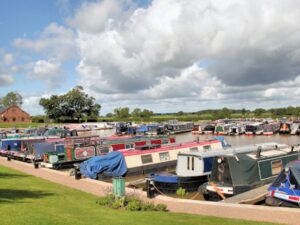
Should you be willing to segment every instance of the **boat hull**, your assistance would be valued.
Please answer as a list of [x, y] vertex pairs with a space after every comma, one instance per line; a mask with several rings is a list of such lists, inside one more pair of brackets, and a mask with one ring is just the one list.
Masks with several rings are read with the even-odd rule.
[[176, 193], [176, 191], [180, 188], [182, 188], [189, 192], [197, 191], [200, 185], [207, 181], [207, 176], [187, 177], [181, 177], [174, 175], [171, 174], [167, 175], [159, 175], [153, 174], [150, 177], [156, 190], [163, 193]]

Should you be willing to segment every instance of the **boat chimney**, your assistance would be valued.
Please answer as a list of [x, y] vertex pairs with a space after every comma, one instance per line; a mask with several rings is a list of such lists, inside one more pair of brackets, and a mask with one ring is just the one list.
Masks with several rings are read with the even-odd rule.
[[259, 158], [260, 158], [261, 154], [262, 148], [260, 145], [257, 150], [256, 157]]

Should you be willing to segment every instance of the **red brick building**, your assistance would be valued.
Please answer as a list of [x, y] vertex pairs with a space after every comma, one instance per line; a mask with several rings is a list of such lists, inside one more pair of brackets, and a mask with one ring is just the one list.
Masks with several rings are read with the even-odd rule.
[[0, 106], [0, 123], [22, 123], [31, 122], [30, 117], [30, 115], [24, 111], [19, 107], [17, 105], [13, 105], [5, 108], [1, 108]]

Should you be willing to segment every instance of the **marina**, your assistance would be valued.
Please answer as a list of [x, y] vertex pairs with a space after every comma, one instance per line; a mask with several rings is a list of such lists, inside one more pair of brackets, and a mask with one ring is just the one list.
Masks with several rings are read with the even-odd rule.
[[98, 225], [221, 225], [225, 224], [246, 225], [300, 225], [300, 62], [300, 1], [271, 1], [123, 0], [66, 0], [20, 1], [2, 0], [0, 10], [1, 39], [0, 44], [0, 198], [1, 214], [0, 225]]

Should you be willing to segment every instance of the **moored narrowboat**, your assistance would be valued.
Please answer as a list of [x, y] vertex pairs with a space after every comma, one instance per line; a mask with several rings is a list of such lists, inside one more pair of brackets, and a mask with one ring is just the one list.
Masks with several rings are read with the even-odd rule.
[[268, 193], [266, 199], [266, 204], [272, 206], [280, 206], [293, 207], [300, 208], [300, 161], [296, 160], [291, 162], [287, 164], [268, 189]]
[[166, 129], [169, 134], [177, 134], [187, 132], [189, 132], [193, 130], [194, 124], [193, 122], [179, 122], [176, 120], [170, 120], [165, 126]]
[[260, 147], [256, 152], [225, 155], [214, 158], [210, 181], [200, 186], [199, 191], [206, 197], [210, 199], [220, 199], [221, 194], [228, 197], [250, 190], [258, 186], [269, 183], [277, 176], [288, 162], [298, 159], [300, 155], [300, 149], [292, 147], [292, 146], [276, 144], [273, 149], [263, 150]]
[[[45, 158], [41, 165], [50, 168], [55, 168], [57, 169], [63, 167], [73, 166], [73, 164], [83, 161], [94, 156], [101, 155], [105, 154], [112, 151], [126, 150], [145, 149], [171, 145], [175, 143], [175, 138], [167, 136], [116, 136], [101, 138], [98, 136], [84, 136], [82, 137], [74, 137], [66, 138], [64, 146], [65, 151], [61, 152], [51, 152], [47, 153], [48, 157]], [[87, 153], [84, 157], [82, 156], [78, 157], [77, 154], [82, 151]], [[52, 159], [57, 159], [50, 162], [50, 154], [52, 157]], [[85, 147], [83, 148], [77, 148], [76, 146]], [[54, 157], [55, 153], [58, 156]]]
[[300, 133], [300, 124], [298, 123], [293, 123], [291, 126], [291, 130], [290, 134], [295, 135], [299, 135]]
[[222, 156], [225, 154], [232, 154], [252, 152], [257, 150], [259, 147], [263, 150], [270, 149], [274, 148], [275, 143], [266, 143], [234, 147], [230, 147], [224, 140], [220, 139], [222, 137], [215, 137], [222, 141], [222, 147], [218, 149], [213, 150], [206, 147], [201, 151], [196, 151], [192, 149], [188, 151], [183, 151], [179, 153], [177, 157], [176, 176], [172, 175], [160, 174], [152, 174], [150, 177], [152, 183], [156, 188], [163, 192], [175, 192], [179, 187], [184, 188], [190, 191], [196, 191], [201, 184], [207, 181], [207, 177], [211, 172], [213, 159], [218, 156]]
[[286, 122], [284, 122], [280, 124], [279, 133], [280, 134], [290, 134], [291, 132], [291, 124]]
[[17, 138], [5, 139], [1, 141], [1, 155], [5, 156], [9, 158], [17, 159], [22, 160], [26, 160], [29, 153], [29, 150], [33, 143], [42, 142], [43, 142], [46, 140], [42, 137], [33, 137], [29, 138], [27, 137], [25, 138]]
[[[191, 148], [196, 149], [202, 149], [206, 146], [210, 146], [211, 149], [216, 149], [221, 147], [220, 141], [216, 140], [209, 140], [205, 141], [195, 142], [191, 142], [180, 144], [174, 144], [176, 145], [158, 147], [152, 146], [145, 146], [130, 150], [122, 150], [118, 151], [124, 156], [127, 168], [127, 176], [134, 175], [140, 175], [155, 172], [169, 170], [174, 170], [176, 165], [177, 158], [177, 154], [181, 151], [186, 151]], [[89, 166], [84, 162], [85, 168], [90, 168], [94, 165]], [[93, 177], [103, 177], [99, 174]], [[92, 158], [90, 162], [93, 162]], [[96, 170], [95, 173], [99, 173]]]

